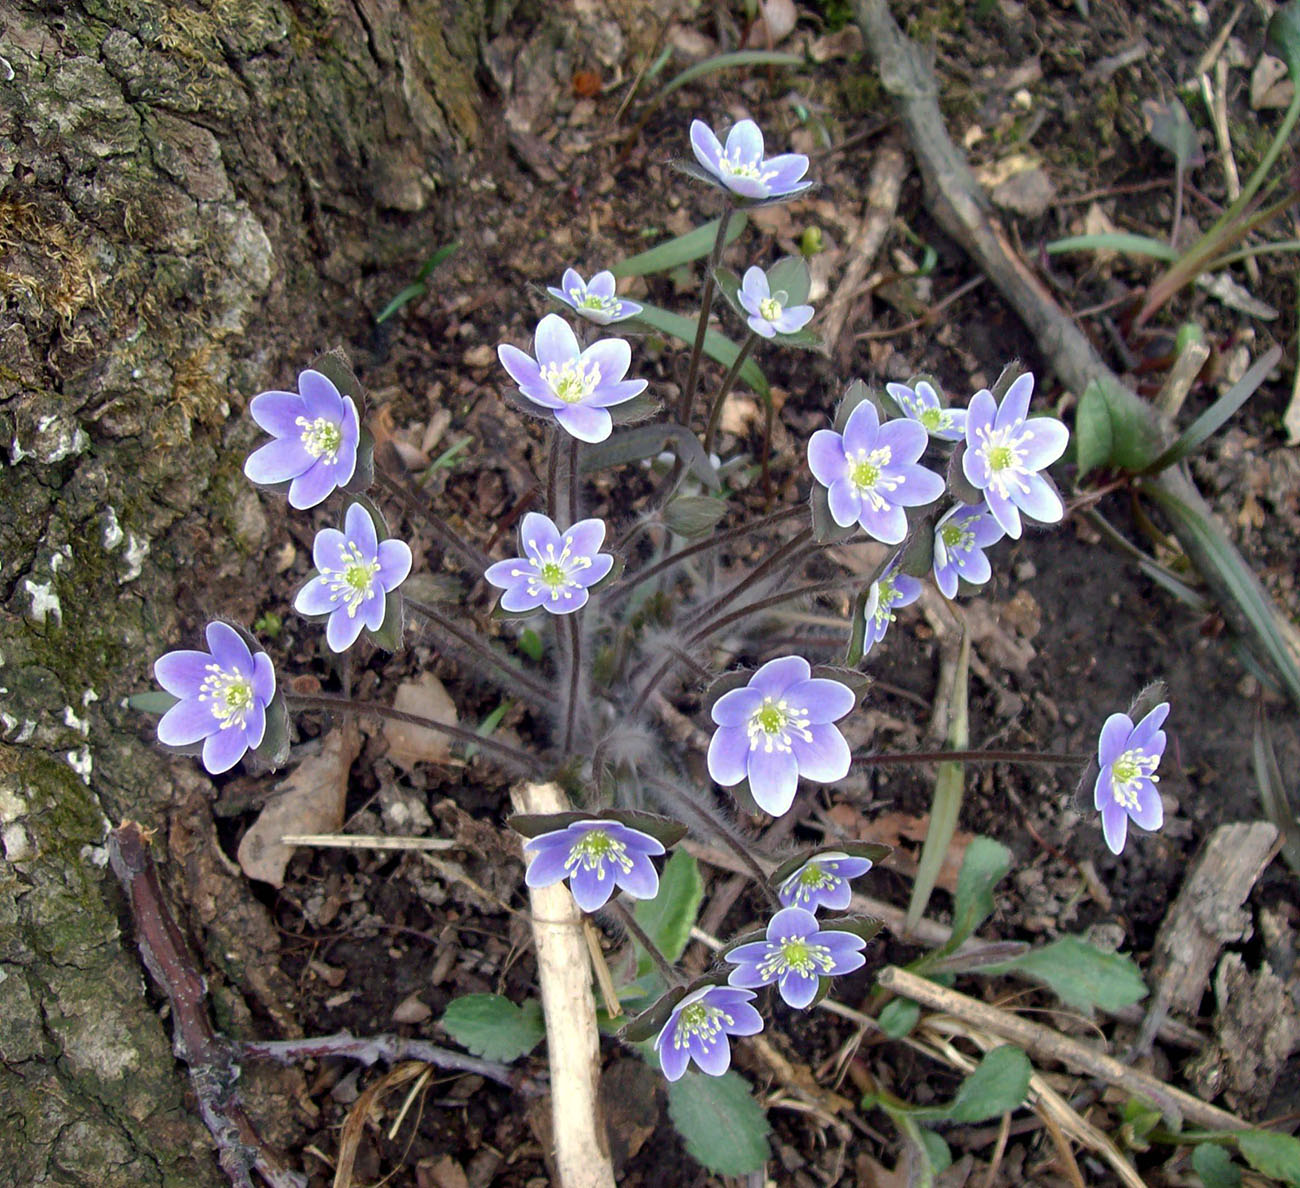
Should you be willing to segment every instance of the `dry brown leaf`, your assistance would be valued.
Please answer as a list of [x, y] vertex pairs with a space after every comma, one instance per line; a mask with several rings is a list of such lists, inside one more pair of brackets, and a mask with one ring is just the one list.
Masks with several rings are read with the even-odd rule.
[[[917, 858], [913, 856], [913, 848], [919, 855], [919, 847], [925, 838], [929, 822], [929, 814], [917, 815], [901, 812], [892, 812], [871, 818], [862, 817], [853, 810], [857, 820], [851, 823], [838, 819], [837, 811], [849, 806], [836, 805], [827, 813], [836, 823], [847, 827], [853, 840], [879, 843], [893, 846], [893, 852], [882, 861], [882, 865], [910, 877], [916, 873]], [[938, 887], [950, 893], [955, 892], [958, 876], [968, 845], [975, 835], [959, 830], [955, 835], [942, 864], [937, 882]]]
[[760, 0], [760, 17], [751, 27], [746, 44], [750, 49], [766, 49], [775, 47], [794, 30], [797, 19], [797, 13], [793, 0]]
[[[451, 752], [448, 736], [428, 728], [386, 719], [383, 726], [383, 734], [389, 746], [388, 758], [407, 771], [422, 762], [444, 762]], [[453, 726], [459, 724], [456, 707], [441, 682], [432, 673], [426, 673], [414, 680], [406, 681], [398, 689], [392, 705], [395, 709]]]
[[319, 752], [304, 759], [275, 789], [257, 819], [241, 840], [237, 855], [240, 866], [247, 876], [280, 887], [294, 847], [282, 844], [280, 840], [284, 835], [329, 833], [339, 830], [343, 820], [350, 768], [359, 751], [360, 743], [355, 727], [348, 724], [326, 735]]

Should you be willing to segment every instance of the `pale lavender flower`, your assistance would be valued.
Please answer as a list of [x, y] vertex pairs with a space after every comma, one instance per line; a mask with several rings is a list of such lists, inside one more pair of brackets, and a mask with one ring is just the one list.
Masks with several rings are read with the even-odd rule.
[[946, 486], [942, 477], [915, 464], [925, 451], [929, 437], [920, 424], [903, 418], [881, 424], [874, 404], [865, 399], [850, 413], [842, 435], [830, 430], [819, 430], [812, 435], [808, 448], [809, 465], [816, 480], [828, 488], [828, 507], [836, 524], [844, 528], [856, 521], [871, 536], [887, 544], [900, 544], [908, 533], [904, 507], [927, 505], [941, 496]]
[[575, 902], [585, 912], [593, 912], [605, 905], [617, 885], [635, 899], [653, 899], [658, 893], [659, 879], [649, 856], [665, 854], [665, 848], [655, 837], [613, 821], [583, 819], [563, 829], [541, 834], [524, 843], [524, 851], [529, 860], [525, 883], [530, 887], [545, 887], [567, 879]]
[[862, 937], [846, 931], [821, 930], [815, 915], [798, 907], [787, 907], [776, 913], [767, 927], [765, 940], [740, 945], [725, 954], [726, 960], [738, 966], [729, 975], [729, 984], [745, 988], [757, 988], [775, 983], [781, 996], [789, 1006], [800, 1009], [809, 1006], [817, 994], [821, 978], [846, 974], [866, 965], [861, 951], [866, 943]]
[[784, 289], [772, 293], [766, 273], [760, 267], [752, 266], [745, 273], [742, 284], [736, 298], [748, 314], [747, 323], [753, 332], [769, 340], [777, 334], [792, 334], [803, 328], [813, 317], [815, 311], [811, 305], [787, 305], [788, 294]]
[[270, 391], [254, 396], [248, 408], [255, 422], [275, 439], [253, 452], [245, 462], [244, 473], [255, 483], [269, 485], [290, 481], [288, 501], [296, 509], [307, 509], [320, 503], [335, 489], [349, 483], [355, 471], [360, 430], [357, 408], [351, 396], [344, 397], [326, 375], [308, 368], [299, 374], [299, 392]]
[[1094, 786], [1094, 805], [1101, 813], [1104, 837], [1109, 849], [1117, 855], [1124, 849], [1129, 819], [1144, 830], [1159, 830], [1163, 823], [1163, 805], [1156, 785], [1159, 777], [1154, 774], [1166, 747], [1166, 736], [1161, 728], [1169, 712], [1169, 703], [1159, 703], [1135, 727], [1128, 714], [1114, 713], [1105, 721], [1099, 737], [1098, 748], [1099, 773]]
[[832, 723], [852, 711], [857, 696], [839, 681], [811, 677], [811, 668], [803, 657], [789, 656], [770, 661], [754, 672], [745, 686], [727, 692], [712, 706], [712, 719], [719, 726], [711, 741], [706, 762], [711, 776], [719, 784], [727, 788], [747, 779], [754, 799], [766, 812], [779, 817], [791, 807], [799, 776], [824, 784], [844, 778], [850, 767], [850, 754], [847, 742]]
[[728, 1035], [749, 1036], [763, 1031], [763, 1021], [757, 1010], [749, 1004], [756, 996], [754, 992], [728, 986], [710, 985], [688, 993], [674, 1007], [654, 1043], [663, 1073], [670, 1082], [680, 1080], [692, 1059], [706, 1075], [721, 1076], [729, 1068], [731, 1056]]
[[764, 159], [763, 133], [752, 120], [741, 120], [730, 129], [724, 146], [706, 124], [697, 119], [692, 121], [690, 135], [693, 152], [698, 162], [723, 188], [746, 200], [768, 200], [796, 197], [811, 187], [812, 182], [802, 181], [810, 160], [803, 154], [786, 154]]
[[589, 588], [604, 578], [613, 566], [613, 555], [598, 552], [607, 531], [604, 522], [598, 519], [585, 519], [561, 534], [552, 520], [539, 513], [527, 513], [521, 526], [520, 541], [526, 556], [496, 562], [486, 570], [485, 577], [491, 584], [505, 590], [499, 605], [508, 612], [521, 613], [540, 607], [553, 614], [569, 614], [587, 604]]
[[819, 908], [844, 911], [851, 905], [850, 880], [868, 872], [873, 865], [870, 859], [850, 856], [840, 852], [831, 851], [817, 854], [784, 880], [777, 889], [778, 898], [785, 907], [797, 907], [814, 914]]
[[357, 640], [363, 627], [377, 632], [385, 619], [387, 596], [408, 577], [412, 564], [412, 553], [407, 543], [392, 537], [379, 542], [374, 520], [360, 503], [351, 503], [346, 512], [343, 531], [328, 527], [317, 532], [312, 553], [317, 573], [299, 592], [293, 606], [302, 615], [329, 615], [326, 631], [327, 646], [341, 654]]
[[154, 674], [160, 686], [179, 699], [156, 724], [159, 741], [168, 746], [185, 747], [203, 741], [202, 763], [212, 775], [227, 771], [250, 749], [261, 745], [265, 730], [267, 705], [275, 695], [276, 683], [271, 660], [265, 652], [253, 653], [241, 635], [225, 622], [213, 621], [205, 629], [208, 651], [182, 650], [164, 654], [154, 664]]
[[567, 268], [563, 275], [560, 288], [549, 286], [547, 292], [571, 308], [583, 318], [597, 325], [605, 325], [634, 317], [642, 311], [642, 305], [616, 297], [616, 280], [610, 271], [599, 271], [587, 283], [575, 269]]
[[965, 476], [973, 486], [983, 492], [990, 511], [1007, 535], [1018, 540], [1022, 533], [1020, 511], [1043, 523], [1058, 523], [1065, 513], [1060, 497], [1051, 484], [1038, 473], [1060, 457], [1068, 444], [1068, 430], [1061, 421], [1046, 417], [1025, 420], [1035, 381], [1031, 373], [1024, 373], [1011, 384], [999, 407], [989, 389], [979, 390], [971, 400], [966, 423], [966, 449], [962, 461]]
[[983, 551], [1004, 537], [1003, 527], [993, 518], [984, 502], [970, 505], [958, 504], [942, 517], [935, 526], [933, 553], [933, 571], [936, 584], [946, 597], [953, 598], [957, 595], [959, 579], [973, 585], [981, 585], [989, 580], [992, 573], [990, 564]]
[[621, 339], [603, 339], [581, 351], [575, 333], [561, 317], [550, 313], [540, 320], [534, 337], [535, 358], [506, 343], [497, 348], [500, 360], [527, 400], [554, 412], [557, 422], [576, 439], [593, 443], [604, 441], [612, 432], [612, 419], [606, 408], [630, 400], [646, 388], [646, 380], [623, 380], [631, 360], [630, 344]]
[[880, 577], [870, 587], [864, 613], [866, 624], [863, 646], [864, 656], [885, 637], [890, 624], [895, 620], [895, 609], [912, 604], [921, 594], [922, 582], [899, 571], [899, 559], [895, 558]]
[[920, 423], [931, 437], [944, 441], [959, 441], [965, 436], [967, 417], [966, 410], [943, 407], [935, 390], [928, 382], [921, 380], [912, 387], [897, 383], [886, 383], [886, 390], [905, 416]]

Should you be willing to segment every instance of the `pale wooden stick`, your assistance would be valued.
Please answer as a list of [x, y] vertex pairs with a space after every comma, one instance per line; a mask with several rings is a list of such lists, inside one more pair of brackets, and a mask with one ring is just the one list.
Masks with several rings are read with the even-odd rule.
[[287, 834], [280, 838], [281, 844], [289, 846], [391, 850], [439, 850], [455, 848], [459, 844], [452, 839], [375, 835], [331, 834]]
[[1129, 1067], [1095, 1049], [1052, 1030], [891, 965], [878, 974], [878, 984], [899, 995], [972, 1024], [1019, 1045], [1039, 1059], [1053, 1059], [1152, 1102], [1164, 1112], [1180, 1116], [1209, 1130], [1245, 1130], [1248, 1124], [1233, 1115], [1142, 1072]]
[[[590, 960], [584, 937], [583, 914], [563, 883], [529, 890], [532, 923], [546, 1029], [551, 1076], [555, 1167], [560, 1188], [616, 1188], [598, 1094], [600, 1065]], [[562, 789], [554, 783], [525, 783], [512, 788], [512, 801], [520, 813], [545, 814], [564, 812], [571, 807]]]

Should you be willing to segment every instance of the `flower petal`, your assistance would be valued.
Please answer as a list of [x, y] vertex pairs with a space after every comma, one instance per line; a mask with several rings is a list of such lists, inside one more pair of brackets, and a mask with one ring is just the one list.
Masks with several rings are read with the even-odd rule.
[[315, 461], [309, 470], [293, 479], [289, 490], [288, 503], [297, 510], [305, 510], [315, 506], [324, 500], [337, 487], [336, 470], [322, 458]]
[[490, 584], [502, 589], [508, 589], [526, 580], [526, 577], [534, 573], [535, 569], [525, 558], [511, 558], [491, 564], [483, 575]]
[[205, 630], [205, 638], [214, 661], [223, 669], [236, 671], [245, 677], [251, 678], [253, 674], [253, 661], [251, 652], [244, 638], [229, 624], [217, 620], [208, 624]]
[[254, 483], [272, 485], [295, 478], [314, 465], [314, 460], [304, 447], [299, 437], [274, 439], [254, 451], [245, 461], [244, 474]]
[[805, 778], [820, 783], [830, 783], [844, 778], [849, 770], [851, 758], [847, 743], [837, 728], [829, 724], [812, 724], [807, 728], [813, 739], [807, 742], [797, 736], [792, 739], [792, 749], [797, 760], [799, 773]]
[[1132, 821], [1142, 828], [1151, 831], [1159, 830], [1164, 822], [1164, 812], [1162, 800], [1155, 784], [1147, 779], [1139, 779], [1136, 783], [1135, 792], [1138, 803], [1137, 808], [1128, 810]]
[[762, 132], [754, 121], [747, 119], [742, 119], [731, 128], [726, 138], [726, 155], [734, 162], [757, 164], [762, 161], [764, 148]]
[[248, 742], [241, 730], [232, 727], [224, 730], [219, 729], [205, 738], [201, 761], [210, 774], [220, 774], [232, 768], [248, 749]]
[[760, 807], [773, 816], [780, 816], [789, 810], [797, 789], [799, 769], [794, 754], [787, 751], [767, 751], [759, 747], [748, 754], [747, 771], [751, 792], [755, 801]]
[[586, 286], [588, 294], [605, 299], [614, 297], [616, 292], [616, 281], [611, 271], [603, 270], [596, 273], [591, 279]]
[[276, 679], [273, 665], [269, 656], [264, 652], [259, 651], [253, 656], [254, 668], [252, 683], [254, 696], [264, 704], [268, 704], [274, 696], [276, 691]]
[[756, 266], [751, 266], [746, 271], [742, 280], [741, 293], [756, 303], [752, 309], [747, 303], [746, 308], [752, 313], [758, 314], [757, 302], [771, 297], [771, 291], [769, 282], [764, 270]]
[[847, 527], [859, 520], [863, 507], [863, 502], [854, 485], [848, 478], [843, 476], [829, 484], [827, 492], [828, 506], [833, 519], [838, 526]]
[[601, 339], [589, 347], [580, 356], [581, 363], [588, 368], [593, 365], [599, 368], [601, 378], [598, 390], [622, 380], [631, 364], [631, 350], [628, 341], [618, 338]]
[[524, 848], [530, 859], [527, 868], [525, 882], [529, 888], [547, 887], [563, 880], [568, 874], [566, 864], [570, 856], [571, 848], [564, 831], [560, 830], [538, 836], [525, 844]]
[[863, 400], [854, 409], [845, 424], [843, 431], [843, 447], [846, 455], [874, 449], [880, 426], [879, 416], [873, 403], [869, 400]]
[[169, 693], [183, 699], [196, 697], [203, 682], [208, 677], [207, 666], [214, 662], [210, 653], [192, 650], [178, 650], [159, 657], [154, 663], [154, 674], [158, 684]]
[[806, 974], [796, 969], [788, 968], [780, 977], [778, 989], [783, 1000], [792, 1008], [803, 1009], [810, 1005], [817, 993], [820, 985], [820, 978], [815, 974]]
[[1123, 808], [1115, 804], [1105, 806], [1102, 810], [1102, 821], [1104, 838], [1109, 849], [1116, 855], [1121, 853], [1125, 844], [1129, 817]]
[[659, 884], [658, 875], [653, 863], [644, 854], [629, 855], [632, 863], [631, 869], [626, 871], [617, 871], [615, 876], [617, 884], [631, 897], [644, 900], [654, 899], [658, 892]]
[[1025, 513], [1038, 522], [1048, 524], [1060, 523], [1064, 515], [1064, 507], [1059, 495], [1050, 483], [1039, 474], [1030, 474], [1023, 477], [1025, 489], [1014, 492], [1014, 501]]
[[1025, 422], [1020, 435], [1023, 466], [1034, 471], [1042, 470], [1060, 458], [1068, 445], [1069, 431], [1062, 422], [1050, 417], [1035, 417]]
[[556, 411], [556, 420], [568, 433], [579, 440], [590, 443], [598, 443], [607, 439], [612, 431], [612, 420], [609, 413], [603, 408], [588, 406], [569, 406]]
[[707, 759], [707, 765], [711, 778], [724, 788], [734, 786], [746, 777], [750, 747], [746, 732], [743, 728], [722, 726], [715, 732], [710, 742]]
[[207, 705], [196, 698], [183, 700], [172, 706], [157, 723], [156, 731], [159, 741], [165, 745], [179, 747], [190, 745], [206, 737], [220, 727]]
[[710, 128], [699, 119], [694, 119], [690, 127], [690, 139], [693, 152], [700, 165], [716, 176], [720, 176], [719, 162], [723, 152], [723, 146]]
[[809, 441], [807, 453], [810, 470], [818, 482], [827, 487], [844, 478], [847, 464], [841, 435], [829, 430], [822, 429], [813, 433]]
[[249, 404], [249, 412], [255, 422], [263, 429], [277, 438], [300, 437], [302, 428], [297, 424], [299, 418], [306, 418], [306, 406], [300, 394], [276, 390], [261, 393], [253, 397]]
[[569, 878], [569, 887], [575, 901], [581, 910], [588, 913], [595, 912], [605, 905], [615, 889], [615, 879], [604, 862], [593, 868], [580, 863]]
[[547, 314], [541, 320], [535, 329], [534, 344], [537, 364], [543, 368], [551, 364], [560, 364], [578, 358], [580, 350], [576, 336], [565, 320], [557, 314]]
[[759, 708], [763, 700], [763, 692], [747, 685], [730, 690], [717, 699], [711, 708], [711, 717], [715, 723], [722, 726], [743, 728], [750, 718]]
[[[985, 497], [990, 513], [1009, 538], [1019, 539], [1022, 533], [1022, 529], [1019, 511], [1014, 503], [992, 488], [985, 488]], [[968, 450], [965, 457], [970, 458], [972, 453]]]
[[906, 538], [907, 530], [906, 514], [901, 507], [890, 504], [875, 508], [864, 500], [857, 520], [862, 528], [873, 538], [890, 545], [899, 544]]
[[974, 450], [984, 435], [991, 429], [998, 410], [997, 403], [989, 389], [981, 389], [972, 398], [968, 409], [966, 438], [968, 445], [968, 453]]
[[[1165, 744], [1161, 728], [1169, 713], [1169, 703], [1165, 702], [1156, 706], [1143, 717], [1133, 729], [1129, 745], [1141, 748], [1149, 753], [1163, 754]], [[1158, 735], [1160, 739], [1158, 747], [1152, 744]]]
[[834, 722], [848, 714], [857, 706], [857, 696], [847, 686], [836, 680], [825, 678], [813, 678], [791, 685], [784, 694], [787, 701], [804, 709], [810, 722], [818, 724]]
[[766, 182], [771, 194], [783, 194], [793, 189], [806, 173], [809, 166], [809, 158], [801, 153], [778, 154], [763, 161], [763, 172], [768, 175]]
[[1017, 377], [1009, 387], [1002, 401], [995, 418], [995, 427], [1000, 429], [1010, 427], [1024, 421], [1027, 415], [1034, 386], [1034, 376], [1027, 372]]
[[298, 592], [293, 605], [295, 610], [300, 614], [309, 616], [330, 614], [337, 608], [338, 602], [331, 590], [328, 580], [318, 575], [312, 579]]
[[358, 547], [364, 560], [368, 562], [374, 560], [378, 551], [378, 537], [374, 522], [362, 503], [351, 503], [345, 515], [344, 532], [349, 541]]
[[802, 908], [785, 908], [773, 915], [766, 929], [766, 935], [769, 942], [792, 938], [804, 938], [819, 931], [816, 917]]
[[256, 698], [248, 708], [245, 715], [243, 731], [248, 748], [257, 748], [261, 743], [265, 733], [266, 720], [264, 703]]
[[[891, 468], [892, 475], [903, 478], [902, 482], [889, 496], [892, 502], [904, 507], [927, 506], [940, 498], [946, 490], [946, 480], [935, 472], [918, 465], [902, 465]], [[925, 433], [919, 423], [916, 427]]]
[[541, 513], [529, 512], [524, 517], [520, 531], [520, 541], [530, 558], [552, 552], [558, 555], [563, 551], [564, 543], [562, 535], [552, 520]]
[[767, 662], [754, 672], [747, 683], [749, 687], [757, 690], [765, 696], [776, 698], [783, 696], [792, 685], [809, 680], [811, 673], [811, 668], [807, 660], [800, 656], [792, 655], [774, 659]]
[[593, 557], [591, 566], [574, 575], [575, 579], [585, 588], [590, 588], [604, 579], [613, 567], [614, 559], [612, 555], [600, 553]]
[[349, 614], [345, 608], [340, 607], [331, 614], [326, 626], [326, 641], [331, 650], [336, 653], [343, 653], [355, 643], [361, 632], [363, 625], [361, 613]]
[[407, 542], [394, 538], [390, 538], [380, 542], [377, 553], [380, 568], [376, 573], [375, 577], [385, 591], [390, 592], [397, 588], [409, 575], [413, 562], [413, 554]]
[[547, 594], [543, 588], [530, 592], [526, 581], [520, 580], [514, 585], [506, 589], [500, 599], [499, 604], [502, 609], [511, 613], [523, 613], [536, 609], [547, 601]]
[[1113, 713], [1106, 720], [1100, 732], [1098, 742], [1098, 761], [1103, 766], [1110, 766], [1129, 746], [1129, 739], [1134, 729], [1132, 721], [1125, 713]]
[[690, 1058], [689, 1053], [685, 1047], [675, 1047], [672, 1036], [676, 1028], [677, 1017], [675, 1013], [669, 1017], [655, 1042], [655, 1049], [658, 1056], [662, 1073], [669, 1082], [675, 1082], [683, 1076], [689, 1064]]
[[298, 378], [299, 389], [305, 405], [309, 419], [323, 418], [336, 423], [342, 422], [344, 409], [344, 399], [335, 384], [323, 373], [310, 369], [301, 371]]
[[889, 447], [891, 454], [887, 467], [891, 470], [902, 469], [902, 464], [915, 463], [924, 453], [929, 443], [929, 436], [924, 427], [916, 421], [908, 419], [897, 419], [880, 425], [874, 448]]
[[606, 526], [603, 520], [596, 518], [588, 518], [576, 523], [563, 534], [563, 542], [568, 546], [571, 556], [590, 559], [598, 553], [606, 535]]

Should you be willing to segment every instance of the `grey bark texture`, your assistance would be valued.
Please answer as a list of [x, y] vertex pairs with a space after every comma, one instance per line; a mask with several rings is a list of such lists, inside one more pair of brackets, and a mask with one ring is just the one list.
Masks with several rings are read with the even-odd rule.
[[[252, 1001], [293, 1036], [291, 997], [274, 972], [275, 932], [216, 847], [208, 782], [187, 763], [169, 763], [150, 746], [148, 721], [125, 706], [125, 695], [150, 687], [150, 661], [163, 650], [196, 644], [181, 632], [195, 606], [250, 623], [259, 595], [243, 578], [267, 548], [265, 515], [239, 470], [256, 431], [240, 414], [250, 394], [290, 379], [316, 352], [348, 337], [369, 318], [356, 293], [358, 278], [380, 268], [404, 281], [437, 241], [439, 203], [479, 125], [476, 67], [484, 34], [484, 0], [238, 0], [30, 3], [0, 4], [0, 522], [0, 1186], [203, 1187], [223, 1183], [144, 977], [103, 848], [106, 827], [130, 816], [152, 827], [170, 893], [207, 969], [219, 1026], [240, 1030]], [[247, 1074], [242, 1089], [252, 1112], [293, 1123], [292, 1072]], [[282, 1098], [259, 1112], [259, 1094]]]

